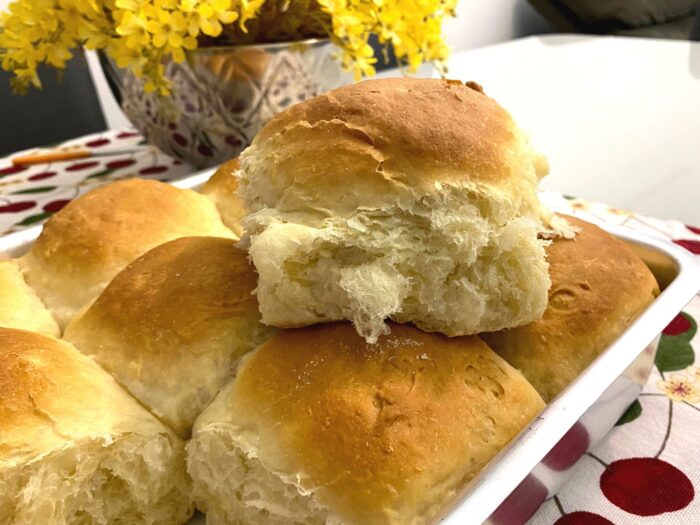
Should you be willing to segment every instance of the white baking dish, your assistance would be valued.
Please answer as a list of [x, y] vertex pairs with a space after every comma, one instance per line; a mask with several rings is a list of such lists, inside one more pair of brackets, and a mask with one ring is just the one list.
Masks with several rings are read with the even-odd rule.
[[[652, 369], [660, 332], [700, 290], [700, 267], [691, 254], [676, 246], [620, 227], [598, 224], [618, 238], [634, 246], [655, 274], [663, 292], [636, 321], [572, 383], [462, 491], [459, 497], [437, 520], [450, 525], [478, 524], [487, 521], [496, 525], [511, 525], [525, 522], [545, 499], [554, 495], [567, 478], [577, 459], [598, 444], [641, 391]], [[15, 257], [25, 253], [42, 230], [40, 225], [0, 238], [0, 256]], [[196, 189], [210, 177], [214, 170], [208, 170], [172, 183], [178, 187]], [[191, 523], [203, 523], [202, 516], [196, 516]]]

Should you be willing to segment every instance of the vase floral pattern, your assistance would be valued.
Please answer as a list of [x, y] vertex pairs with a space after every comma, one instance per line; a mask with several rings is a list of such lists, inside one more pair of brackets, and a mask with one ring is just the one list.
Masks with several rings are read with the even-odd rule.
[[145, 92], [144, 81], [108, 62], [107, 73], [116, 85], [122, 100], [122, 108], [135, 127], [141, 131], [148, 141], [167, 153], [199, 168], [216, 165], [238, 155], [251, 141], [266, 121], [289, 106], [351, 81], [351, 77], [342, 71], [334, 56], [334, 48], [328, 41], [307, 41], [307, 42], [231, 47], [207, 48], [194, 52], [184, 63], [168, 62], [165, 66], [166, 76], [171, 84], [171, 94], [167, 97]]

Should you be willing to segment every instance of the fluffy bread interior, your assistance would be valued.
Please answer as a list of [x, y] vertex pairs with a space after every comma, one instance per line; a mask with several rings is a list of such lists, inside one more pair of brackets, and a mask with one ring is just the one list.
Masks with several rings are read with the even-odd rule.
[[0, 260], [0, 326], [5, 327], [23, 329], [58, 337], [60, 333], [58, 325], [39, 297], [26, 283], [16, 260]]
[[445, 80], [393, 78], [366, 81], [336, 89], [294, 106], [268, 122], [240, 157], [239, 192], [248, 214], [241, 222], [245, 232], [241, 246], [247, 248], [259, 273], [258, 297], [264, 322], [283, 328], [348, 318], [369, 342], [386, 332], [385, 319], [414, 323], [421, 328], [455, 336], [520, 325], [538, 318], [545, 309], [548, 280], [543, 241], [538, 240], [539, 230], [555, 235], [562, 225], [552, 225], [536, 194], [537, 183], [549, 171], [546, 159], [535, 150], [507, 112], [483, 92], [479, 84]]
[[244, 219], [244, 227], [250, 237], [250, 256], [260, 276], [257, 291], [263, 322], [274, 326], [291, 327], [344, 319], [351, 320], [360, 334], [372, 343], [387, 330], [385, 319], [413, 323], [427, 331], [437, 331], [452, 336], [470, 334], [524, 324], [540, 317], [546, 306], [549, 281], [543, 241], [538, 239], [539, 222], [526, 217], [514, 217], [517, 211], [506, 196], [493, 191], [467, 192], [460, 188], [444, 188], [441, 194], [421, 198], [411, 206], [403, 204], [371, 209], [360, 208], [347, 217], [316, 212], [290, 212], [267, 206]]
[[207, 525], [240, 525], [264, 522], [268, 525], [287, 525], [291, 523], [309, 525], [340, 525], [341, 519], [332, 516], [328, 509], [317, 502], [312, 493], [306, 491], [294, 477], [272, 472], [267, 469], [253, 446], [245, 446], [237, 440], [236, 429], [226, 424], [212, 424], [200, 430], [188, 444], [188, 472], [194, 481], [192, 498], [207, 517]]
[[184, 443], [124, 391], [105, 371], [66, 342], [24, 330], [0, 328], [0, 525], [155, 524], [181, 524], [191, 516], [190, 490], [191, 484], [185, 470]]
[[0, 463], [0, 525], [66, 524], [90, 523], [95, 525], [125, 523], [150, 525], [181, 524], [192, 514], [181, 442], [172, 440], [168, 435], [144, 435], [132, 434], [112, 438], [106, 435], [97, 435], [82, 442], [48, 452], [27, 463], [7, 469]]

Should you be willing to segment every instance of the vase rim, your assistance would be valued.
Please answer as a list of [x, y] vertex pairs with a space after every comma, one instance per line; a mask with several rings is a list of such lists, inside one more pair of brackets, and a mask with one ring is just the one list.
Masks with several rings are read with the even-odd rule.
[[202, 54], [229, 51], [236, 49], [249, 49], [253, 48], [276, 49], [298, 45], [305, 45], [313, 47], [318, 47], [330, 43], [330, 38], [314, 37], [316, 38], [310, 38], [295, 40], [264, 43], [238, 44], [219, 45], [203, 47], [199, 47], [195, 50], [189, 52], [193, 54]]

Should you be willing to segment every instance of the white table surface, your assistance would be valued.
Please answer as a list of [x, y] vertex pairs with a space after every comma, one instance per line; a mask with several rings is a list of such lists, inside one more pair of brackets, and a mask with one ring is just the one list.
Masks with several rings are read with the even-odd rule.
[[509, 110], [519, 124], [531, 134], [532, 141], [550, 159], [551, 173], [542, 183], [542, 187], [662, 218], [678, 219], [691, 224], [700, 224], [700, 43], [634, 38], [548, 35], [517, 40], [490, 47], [453, 54], [449, 64], [451, 78], [476, 81], [483, 85], [486, 92]]

